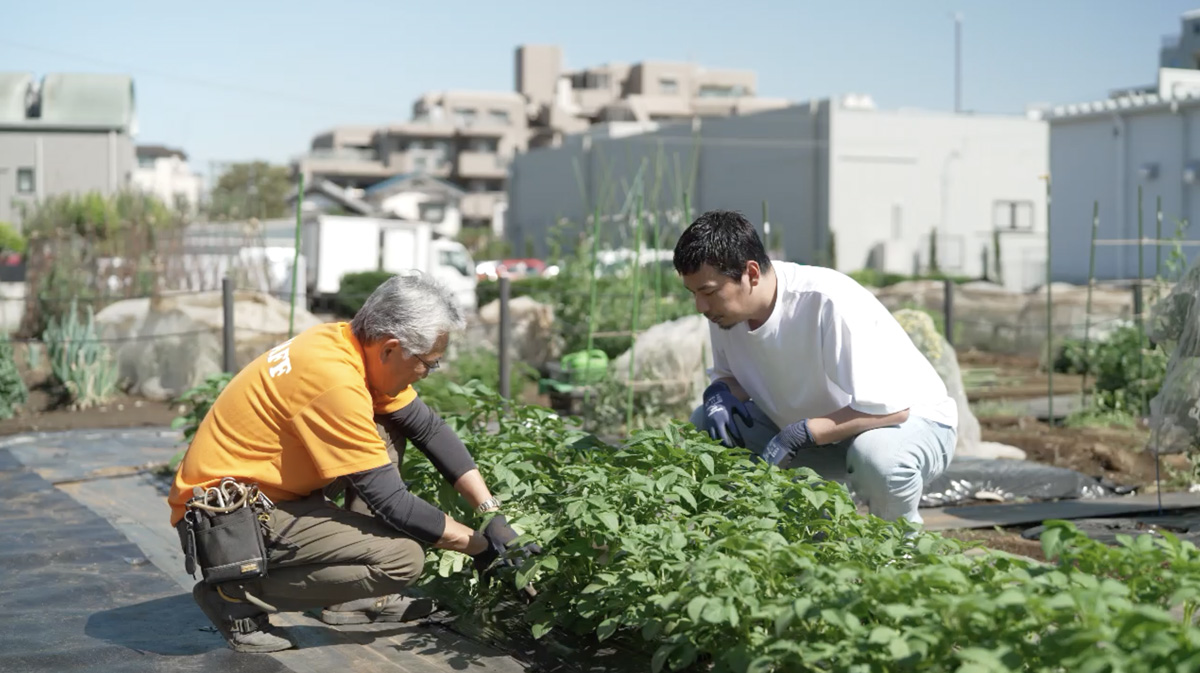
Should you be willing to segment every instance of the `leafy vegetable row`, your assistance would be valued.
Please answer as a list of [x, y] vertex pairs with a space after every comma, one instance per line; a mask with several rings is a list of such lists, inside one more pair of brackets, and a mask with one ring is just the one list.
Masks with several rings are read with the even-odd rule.
[[[652, 672], [708, 663], [714, 671], [1140, 671], [1200, 671], [1200, 630], [1188, 625], [1200, 594], [1200, 552], [1173, 537], [1128, 539], [1116, 549], [1094, 542], [1064, 522], [1053, 522], [1042, 540], [1053, 565], [995, 552], [967, 557], [963, 543], [859, 514], [843, 488], [808, 471], [782, 471], [755, 463], [683, 425], [639, 433], [623, 446], [610, 446], [570, 427], [544, 408], [508, 406], [480, 383], [455, 388], [469, 411], [450, 420], [467, 441], [516, 529], [537, 540], [546, 551], [504, 579], [520, 587], [532, 579], [539, 593], [525, 615], [535, 638], [555, 629], [625, 640], [645, 648]], [[512, 587], [470, 581], [460, 553], [430, 551], [428, 581], [448, 597], [465, 608], [487, 609], [512, 596]], [[405, 475], [420, 492], [437, 491], [440, 505], [462, 521], [478, 521], [424, 459], [406, 460]]]

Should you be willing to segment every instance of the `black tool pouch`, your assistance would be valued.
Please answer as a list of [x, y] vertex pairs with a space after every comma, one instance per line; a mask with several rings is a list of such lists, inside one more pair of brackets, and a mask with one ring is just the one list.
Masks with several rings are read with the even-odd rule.
[[197, 511], [195, 519], [194, 538], [196, 562], [206, 582], [212, 584], [267, 576], [267, 556], [263, 534], [258, 517], [253, 508], [245, 506], [228, 513], [214, 513]]
[[215, 584], [232, 581], [242, 581], [266, 576], [268, 571], [266, 541], [264, 535], [268, 513], [256, 496], [241, 500], [240, 505], [230, 511], [215, 511], [213, 507], [197, 506], [195, 500], [189, 503], [180, 533], [185, 556], [185, 570], [194, 576], [195, 569], [199, 569], [206, 583]]

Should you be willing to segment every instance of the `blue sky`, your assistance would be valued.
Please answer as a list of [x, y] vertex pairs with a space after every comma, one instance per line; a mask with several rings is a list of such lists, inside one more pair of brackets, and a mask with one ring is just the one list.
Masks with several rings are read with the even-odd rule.
[[953, 108], [953, 11], [964, 14], [964, 108], [982, 112], [1021, 113], [1029, 103], [1102, 99], [1110, 89], [1154, 82], [1161, 36], [1178, 32], [1181, 13], [1200, 6], [1199, 0], [864, 0], [712, 2], [708, 0], [636, 2], [423, 2], [378, 0], [197, 2], [6, 0], [0, 16], [0, 70], [129, 72], [135, 79], [141, 141], [185, 148], [197, 170], [208, 173], [210, 161], [264, 159], [281, 162], [303, 151], [314, 133], [335, 124], [407, 120], [413, 99], [425, 91], [445, 88], [512, 90], [513, 48], [522, 42], [561, 44], [567, 67], [646, 59], [689, 60], [711, 67], [751, 68], [758, 72], [760, 94], [802, 100], [849, 92], [870, 93], [881, 107]]

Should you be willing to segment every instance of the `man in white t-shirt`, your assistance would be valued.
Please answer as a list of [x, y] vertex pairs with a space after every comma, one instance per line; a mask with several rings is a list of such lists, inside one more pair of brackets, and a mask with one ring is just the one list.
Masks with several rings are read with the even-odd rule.
[[901, 518], [920, 524], [918, 508], [924, 485], [945, 470], [952, 459], [956, 440], [957, 408], [940, 377], [887, 309], [872, 294], [848, 276], [831, 269], [769, 260], [753, 225], [737, 212], [707, 211], [681, 234], [674, 251], [674, 266], [694, 296], [697, 309], [709, 319], [713, 358], [712, 381], [691, 422], [729, 447], [744, 446], [757, 457], [780, 467], [810, 467], [824, 478], [845, 483], [868, 504], [871, 513], [892, 521]]

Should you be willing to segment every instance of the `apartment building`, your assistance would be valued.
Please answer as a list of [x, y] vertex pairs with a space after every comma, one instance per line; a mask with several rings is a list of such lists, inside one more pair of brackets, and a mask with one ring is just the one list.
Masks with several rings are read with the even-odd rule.
[[1179, 35], [1165, 35], [1160, 50], [1160, 68], [1195, 69], [1200, 69], [1200, 9], [1188, 11], [1181, 15]]
[[591, 125], [612, 122], [636, 122], [642, 124], [688, 120], [695, 118], [734, 116], [788, 107], [787, 99], [765, 98], [757, 96], [757, 75], [751, 70], [713, 69], [690, 63], [650, 60], [632, 64], [613, 63], [574, 70], [564, 70], [561, 49], [554, 45], [523, 45], [517, 48], [515, 57], [515, 88], [528, 100], [531, 110], [531, 147], [558, 146], [566, 136], [581, 132]]
[[310, 152], [296, 162], [296, 171], [304, 175], [306, 182], [325, 180], [352, 190], [365, 190], [381, 182], [399, 176], [420, 174], [446, 180], [464, 191], [460, 206], [463, 227], [490, 227], [497, 210], [505, 200], [507, 166], [514, 155], [527, 147], [528, 125], [524, 99], [517, 93], [458, 91], [450, 90], [424, 94], [414, 102], [412, 118], [408, 121], [375, 126], [348, 126], [333, 128], [314, 137]]
[[650, 132], [660, 123], [702, 117], [724, 117], [787, 107], [786, 100], [757, 97], [757, 75], [749, 70], [715, 70], [688, 63], [645, 61], [631, 65], [609, 64], [572, 71], [564, 69], [561, 48], [553, 45], [522, 45], [516, 49], [514, 92], [442, 91], [427, 93], [414, 101], [411, 120], [374, 126], [341, 126], [314, 136], [309, 152], [295, 161], [295, 170], [308, 181], [325, 180], [349, 190], [364, 190], [392, 177], [421, 174], [443, 179], [462, 189], [461, 215], [463, 228], [490, 226], [497, 232], [506, 204], [508, 166], [516, 155], [527, 149], [560, 145], [568, 135], [583, 133], [596, 124], [634, 126]]

